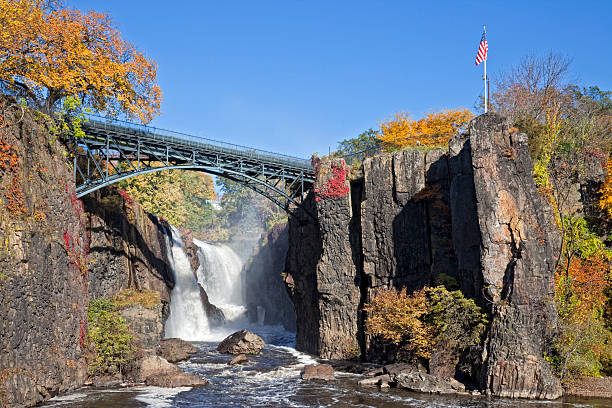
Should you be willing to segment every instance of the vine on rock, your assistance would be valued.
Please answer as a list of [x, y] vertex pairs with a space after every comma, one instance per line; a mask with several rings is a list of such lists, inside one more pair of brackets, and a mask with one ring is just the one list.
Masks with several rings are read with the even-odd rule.
[[120, 188], [119, 193], [121, 196], [125, 201], [128, 207], [131, 207], [133, 203], [133, 199], [132, 198], [124, 189], [121, 189]]
[[87, 273], [87, 268], [86, 255], [85, 251], [86, 247], [85, 245], [81, 255], [81, 251], [78, 246], [74, 239], [68, 232], [69, 231], [64, 231], [63, 236], [65, 247], [66, 252], [69, 258], [69, 263], [77, 269], [84, 277]]
[[331, 166], [333, 177], [323, 185], [321, 189], [314, 189], [315, 197], [315, 201], [319, 201], [324, 198], [338, 198], [345, 197], [351, 189], [346, 184], [346, 179], [348, 171], [345, 167], [345, 163], [343, 160], [342, 166], [331, 164]]
[[0, 171], [8, 171], [13, 174], [10, 184], [6, 187], [3, 188], [3, 195], [6, 199], [7, 203], [6, 206], [12, 216], [17, 216], [24, 215], [26, 212], [25, 199], [22, 188], [21, 176], [18, 172], [19, 168], [19, 158], [15, 147], [7, 143], [0, 137]]

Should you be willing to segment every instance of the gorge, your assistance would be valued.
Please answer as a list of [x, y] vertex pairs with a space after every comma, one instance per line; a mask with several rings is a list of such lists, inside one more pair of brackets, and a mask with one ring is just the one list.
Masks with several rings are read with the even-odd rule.
[[[262, 236], [253, 253], [242, 260], [229, 245], [201, 241], [147, 212], [128, 195], [110, 186], [77, 200], [64, 149], [43, 120], [13, 104], [3, 115], [11, 125], [3, 130], [2, 138], [18, 154], [20, 166], [0, 172], [4, 186], [16, 179], [27, 180], [22, 197], [29, 212], [15, 214], [3, 209], [0, 225], [4, 238], [0, 266], [2, 285], [0, 292], [0, 342], [5, 350], [0, 358], [0, 398], [5, 406], [29, 406], [82, 386], [87, 379], [87, 307], [91, 299], [113, 299], [126, 290], [155, 292], [155, 305], [130, 304], [119, 311], [144, 349], [154, 350], [162, 337], [176, 337], [195, 342], [201, 351], [180, 367], [213, 382], [197, 394], [200, 402], [215, 403], [211, 398], [227, 398], [233, 385], [244, 393], [242, 404], [270, 394], [286, 405], [316, 403], [316, 398], [301, 395], [319, 391], [316, 385], [303, 383], [298, 377], [302, 367], [316, 358], [372, 363], [393, 363], [389, 350], [380, 349], [364, 327], [367, 317], [363, 309], [381, 289], [415, 289], [447, 283], [486, 307], [490, 323], [480, 349], [468, 356], [449, 355], [446, 349], [433, 350], [428, 369], [430, 374], [462, 372], [465, 383], [480, 393], [496, 397], [555, 399], [563, 395], [561, 385], [544, 357], [555, 331], [554, 284], [554, 252], [559, 245], [549, 211], [533, 183], [526, 135], [513, 131], [506, 119], [491, 113], [472, 120], [468, 134], [454, 136], [448, 149], [409, 149], [368, 158], [352, 177], [344, 158], [330, 158], [318, 163], [315, 186], [286, 224], [277, 224]], [[226, 372], [226, 363], [210, 345], [244, 326], [259, 329], [269, 347], [239, 381]], [[340, 384], [321, 392], [327, 399], [356, 392], [351, 374], [340, 374]], [[398, 402], [379, 393], [368, 402], [381, 407]], [[398, 391], [406, 406], [416, 396]], [[472, 402], [451, 400], [452, 405], [467, 406]], [[195, 389], [184, 394], [195, 398]]]

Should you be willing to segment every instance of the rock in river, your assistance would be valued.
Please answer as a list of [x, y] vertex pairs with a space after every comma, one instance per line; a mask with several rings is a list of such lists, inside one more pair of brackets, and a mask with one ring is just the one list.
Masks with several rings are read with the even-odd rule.
[[246, 330], [241, 330], [232, 334], [222, 341], [217, 348], [218, 352], [229, 354], [249, 354], [251, 355], [260, 353], [263, 349], [265, 344], [262, 338], [259, 336]]
[[230, 365], [234, 365], [238, 364], [247, 363], [248, 361], [245, 354], [240, 354], [230, 360], [227, 364]]
[[188, 342], [178, 338], [171, 338], [167, 339], [161, 340], [159, 346], [157, 350], [157, 354], [168, 361], [172, 363], [187, 360], [191, 355], [196, 353], [197, 349]]
[[404, 388], [416, 392], [440, 394], [452, 394], [463, 391], [465, 390], [464, 385], [456, 381], [451, 382], [432, 375], [415, 371], [402, 373], [395, 376], [394, 379], [397, 384], [398, 388]]
[[147, 386], [154, 386], [171, 388], [176, 387], [191, 387], [209, 385], [208, 381], [191, 374], [180, 372], [181, 373], [169, 374], [159, 374], [148, 377], [145, 382]]
[[308, 365], [304, 367], [304, 372], [301, 376], [303, 380], [334, 380], [335, 378], [334, 374], [334, 370], [332, 366], [327, 364], [320, 364], [316, 365]]

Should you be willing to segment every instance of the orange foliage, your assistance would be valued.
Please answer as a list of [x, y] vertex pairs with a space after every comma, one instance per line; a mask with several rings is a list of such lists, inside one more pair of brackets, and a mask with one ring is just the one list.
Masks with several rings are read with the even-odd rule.
[[398, 113], [392, 118], [380, 124], [381, 132], [380, 139], [383, 143], [384, 150], [400, 149], [404, 147], [421, 145], [426, 146], [437, 146], [447, 144], [449, 140], [457, 131], [464, 130], [469, 122], [474, 116], [471, 112], [465, 109], [457, 109], [453, 110], [444, 110], [438, 113], [431, 113], [418, 121], [410, 120], [408, 112]]
[[568, 270], [564, 273], [556, 273], [557, 288], [567, 295], [572, 297], [572, 302], [571, 313], [579, 320], [585, 319], [586, 315], [602, 310], [603, 307], [607, 300], [606, 293], [610, 271], [610, 266], [609, 262], [604, 255], [597, 254], [587, 259], [583, 259], [576, 257], [572, 258]]
[[7, 144], [0, 136], [0, 170], [7, 170], [5, 169], [15, 170], [18, 168], [19, 160], [16, 150], [13, 145]]
[[13, 174], [10, 184], [2, 189], [2, 193], [6, 201], [6, 206], [12, 215], [22, 215], [26, 213], [25, 199], [22, 188], [21, 177], [18, 172], [19, 168], [19, 159], [15, 147], [7, 143], [0, 137], [0, 171], [5, 171], [7, 170]]
[[372, 299], [371, 303], [365, 305], [364, 310], [369, 314], [366, 322], [367, 334], [380, 336], [396, 345], [404, 340], [408, 340], [408, 350], [419, 357], [428, 358], [433, 342], [433, 327], [425, 324], [421, 319], [428, 311], [426, 293], [425, 289], [417, 291], [408, 296], [405, 287], [402, 291], [388, 290], [382, 290]]
[[608, 218], [612, 220], [612, 160], [608, 160], [607, 165], [607, 176], [604, 184], [601, 190], [600, 189], [601, 197], [599, 203], [600, 208], [607, 213]]
[[86, 13], [56, 7], [46, 8], [47, 2], [39, 0], [0, 0], [0, 81], [12, 91], [38, 103], [48, 112], [52, 111], [57, 102], [68, 96], [76, 96], [86, 106], [96, 111], [115, 115], [119, 113], [147, 122], [160, 112], [161, 90], [155, 83], [157, 66], [154, 61], [148, 60], [130, 44], [123, 40], [107, 15], [90, 11]]

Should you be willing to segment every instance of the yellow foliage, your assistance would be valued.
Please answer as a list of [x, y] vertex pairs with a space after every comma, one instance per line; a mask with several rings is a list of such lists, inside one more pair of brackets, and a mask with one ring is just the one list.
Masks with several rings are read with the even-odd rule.
[[153, 309], [157, 305], [161, 304], [160, 294], [158, 291], [152, 290], [123, 289], [112, 298], [113, 303], [117, 309], [124, 309], [131, 306], [137, 305], [141, 305], [149, 309]]
[[84, 12], [47, 6], [48, 2], [40, 0], [0, 0], [0, 82], [16, 93], [41, 104], [44, 110], [51, 112], [57, 102], [68, 96], [76, 96], [86, 107], [112, 115], [123, 113], [129, 118], [147, 122], [160, 112], [161, 91], [156, 82], [156, 63], [147, 59], [130, 44], [121, 39], [120, 34], [113, 26], [109, 16], [92, 11]]
[[403, 340], [407, 340], [408, 350], [418, 357], [429, 358], [430, 352], [434, 342], [433, 327], [423, 323], [421, 317], [428, 312], [426, 293], [424, 289], [407, 295], [405, 287], [402, 291], [388, 290], [382, 290], [373, 298], [371, 303], [365, 305], [364, 310], [369, 314], [366, 323], [366, 333], [372, 335], [379, 336], [398, 346]]
[[429, 113], [426, 117], [419, 120], [411, 120], [407, 112], [397, 113], [392, 118], [380, 123], [380, 138], [386, 151], [403, 148], [409, 146], [415, 146], [419, 145], [428, 146], [437, 146], [447, 144], [450, 138], [457, 132], [465, 129], [468, 123], [474, 116], [471, 112], [465, 109], [455, 109], [453, 110], [444, 110], [438, 113]]
[[608, 160], [607, 165], [607, 176], [604, 184], [601, 190], [600, 189], [601, 197], [599, 203], [600, 208], [605, 211], [609, 219], [612, 220], [612, 160]]

